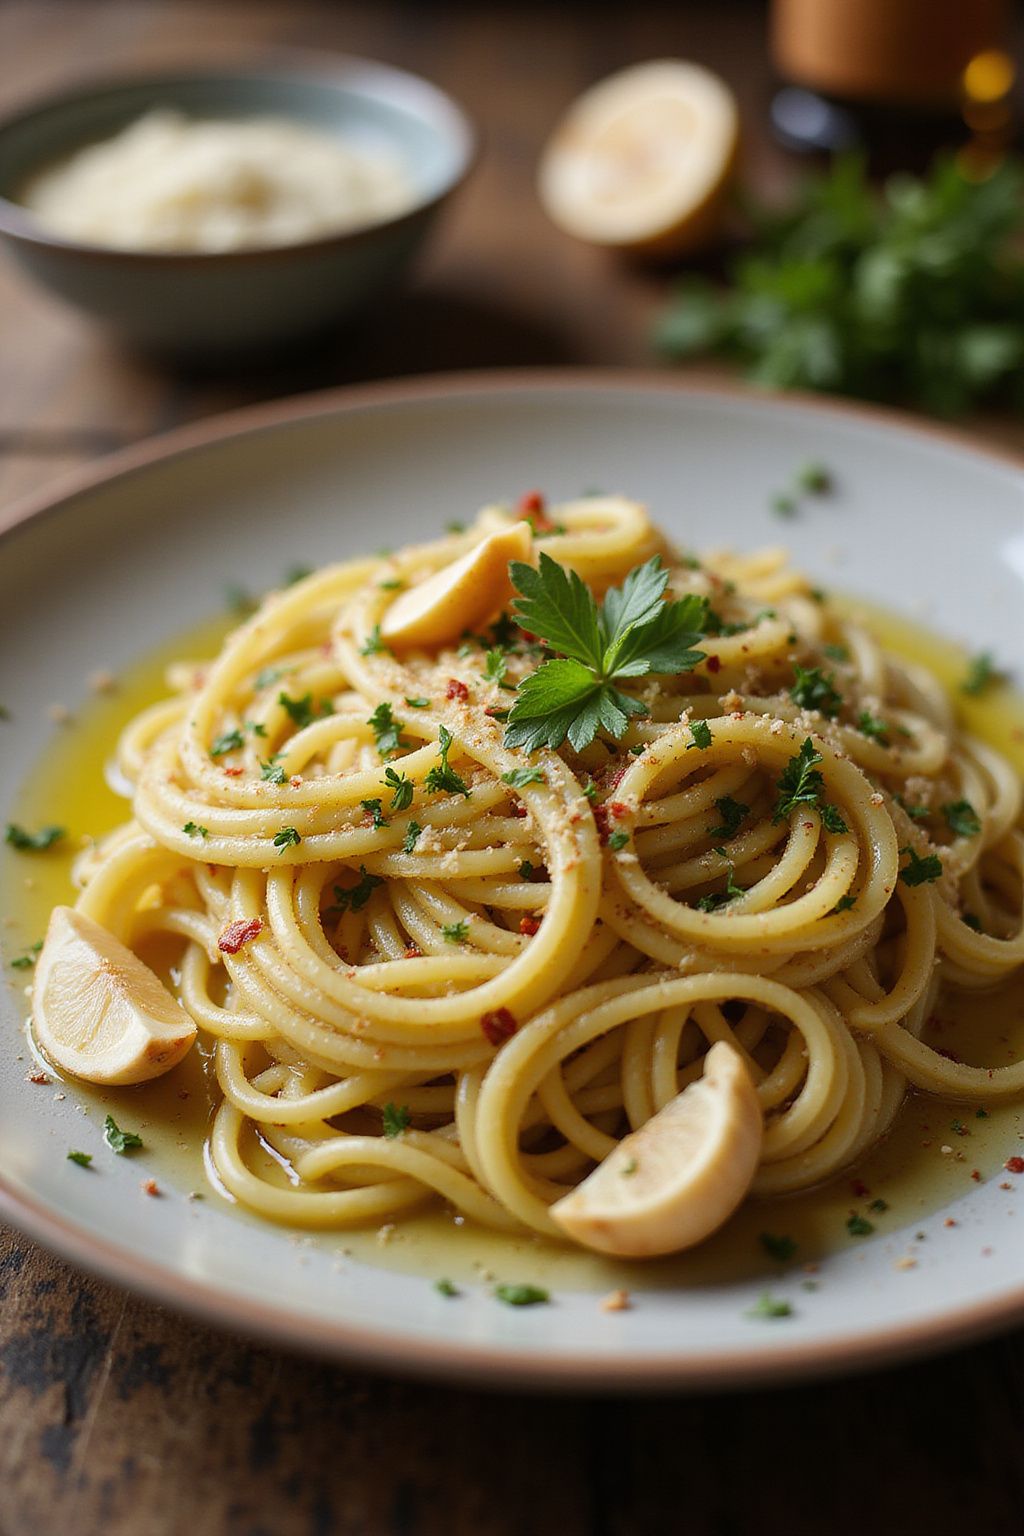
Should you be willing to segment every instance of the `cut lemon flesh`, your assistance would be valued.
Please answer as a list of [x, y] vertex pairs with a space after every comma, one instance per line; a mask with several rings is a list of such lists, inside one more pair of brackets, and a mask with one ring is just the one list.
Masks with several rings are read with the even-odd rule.
[[739, 115], [732, 92], [716, 75], [701, 66], [679, 60], [660, 60], [628, 68], [595, 85], [576, 101], [549, 141], [539, 169], [539, 194], [550, 219], [569, 234], [594, 243], [650, 254], [681, 254], [709, 242], [717, 232], [726, 191], [736, 163], [739, 140]]
[[114, 1085], [134, 1084], [160, 1076], [181, 1060], [196, 1038], [196, 1025], [155, 974], [109, 931], [72, 907], [58, 906], [52, 913], [44, 946], [37, 962], [33, 990], [33, 1022], [36, 1039], [57, 1066], [86, 1081]]
[[436, 647], [460, 639], [466, 630], [478, 627], [501, 607], [511, 593], [509, 561], [528, 559], [532, 548], [532, 531], [528, 522], [520, 521], [487, 536], [468, 553], [401, 595], [392, 603], [381, 624], [381, 637], [391, 648]]
[[763, 1118], [756, 1091], [738, 1052], [725, 1042], [715, 1043], [706, 1055], [703, 1076], [691, 1084], [641, 1128], [624, 1138], [582, 1184], [551, 1207], [551, 1215], [569, 1236], [586, 1247], [623, 1257], [645, 1257], [676, 1252], [700, 1242], [724, 1223], [746, 1196], [759, 1163], [763, 1133]]

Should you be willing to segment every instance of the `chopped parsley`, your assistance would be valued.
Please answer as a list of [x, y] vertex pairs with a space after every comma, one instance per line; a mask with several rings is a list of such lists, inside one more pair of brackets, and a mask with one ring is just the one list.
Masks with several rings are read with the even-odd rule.
[[362, 809], [368, 812], [371, 816], [374, 829], [383, 829], [389, 824], [383, 813], [382, 800], [378, 798], [365, 799], [360, 802]]
[[469, 924], [466, 919], [443, 925], [442, 932], [445, 941], [452, 944], [464, 942], [468, 938]]
[[941, 878], [944, 872], [942, 860], [936, 855], [919, 856], [910, 845], [900, 849], [900, 853], [908, 854], [908, 863], [900, 872], [900, 878], [909, 886], [913, 887], [934, 881]]
[[[733, 863], [729, 862], [725, 892], [709, 894], [700, 898], [696, 904], [698, 910], [703, 912], [710, 913], [714, 912], [724, 905], [746, 894], [746, 890], [735, 884]], [[727, 857], [722, 849], [716, 849], [723, 857]]]
[[244, 745], [244, 738], [241, 730], [236, 728], [217, 737], [212, 744], [210, 750], [211, 757], [218, 757], [239, 749]]
[[67, 1153], [67, 1160], [71, 1161], [77, 1165], [83, 1167], [89, 1167], [93, 1159], [92, 1154], [77, 1150], [72, 1150]]
[[382, 1123], [383, 1135], [389, 1139], [394, 1139], [402, 1135], [404, 1131], [408, 1129], [411, 1119], [411, 1115], [407, 1106], [397, 1106], [389, 1101], [384, 1107], [382, 1113]]
[[367, 722], [373, 730], [379, 755], [384, 759], [404, 746], [409, 744], [401, 737], [403, 723], [395, 718], [390, 704], [385, 702], [378, 705]]
[[402, 846], [403, 853], [413, 853], [416, 843], [423, 829], [417, 822], [413, 821], [408, 826]]
[[805, 494], [816, 495], [826, 495], [832, 488], [832, 477], [826, 466], [817, 461], [809, 461], [800, 467], [797, 473], [796, 480], [797, 487]]
[[198, 837], [204, 840], [208, 838], [209, 833], [207, 828], [190, 820], [184, 824], [182, 829], [185, 834], [191, 837]]
[[619, 851], [629, 843], [629, 834], [625, 831], [620, 829], [613, 832], [608, 839], [608, 845], [612, 851]]
[[466, 526], [464, 522], [460, 520], [450, 520], [445, 525], [445, 531], [452, 535], [464, 534]]
[[721, 824], [711, 829], [710, 837], [721, 840], [729, 840], [736, 835], [744, 819], [749, 813], [750, 807], [728, 796], [724, 796], [715, 801], [716, 808], [722, 819]]
[[839, 713], [843, 703], [842, 696], [835, 687], [834, 674], [827, 674], [818, 668], [804, 669], [798, 664], [794, 664], [795, 682], [790, 691], [790, 698], [802, 708], [816, 710], [831, 719]]
[[298, 563], [291, 566], [286, 570], [283, 580], [284, 587], [293, 586], [305, 579], [313, 573], [313, 567], [306, 564]]
[[986, 650], [972, 659], [961, 685], [961, 692], [971, 696], [977, 696], [983, 693], [990, 685], [999, 680], [1001, 675], [995, 663], [992, 653]]
[[415, 787], [412, 779], [389, 766], [385, 769], [384, 782], [387, 788], [393, 791], [390, 808], [395, 811], [400, 812], [408, 809], [413, 800]]
[[589, 779], [587, 783], [582, 788], [581, 793], [592, 805], [595, 801], [598, 794], [598, 788], [593, 779]]
[[706, 720], [698, 720], [690, 723], [691, 740], [688, 744], [686, 750], [690, 750], [694, 748], [705, 750], [712, 745], [712, 733]]
[[279, 856], [289, 847], [298, 846], [302, 840], [301, 835], [295, 827], [285, 826], [272, 839], [273, 846], [278, 849]]
[[430, 699], [423, 696], [406, 697], [405, 702], [408, 707], [416, 709], [424, 709], [430, 707]]
[[442, 1277], [434, 1282], [434, 1289], [442, 1296], [448, 1298], [458, 1297], [461, 1293], [453, 1282], [448, 1277]]
[[254, 680], [254, 690], [259, 691], [276, 683], [281, 677], [285, 675], [282, 669], [273, 666], [263, 667]]
[[499, 647], [487, 650], [485, 661], [484, 679], [495, 684], [500, 687], [505, 686], [508, 667], [505, 651]]
[[770, 510], [777, 516], [788, 518], [795, 516], [797, 509], [797, 502], [791, 494], [784, 492], [772, 494], [770, 501]]
[[366, 640], [360, 649], [360, 654], [367, 657], [386, 653], [388, 649], [381, 637], [380, 626], [378, 623], [372, 627], [367, 636]]
[[104, 1120], [104, 1139], [109, 1148], [120, 1156], [143, 1146], [143, 1140], [137, 1133], [121, 1129], [109, 1113]]
[[285, 783], [286, 774], [276, 754], [268, 760], [260, 762], [261, 779], [277, 785]]
[[337, 915], [348, 911], [357, 912], [366, 906], [374, 889], [383, 884], [384, 879], [368, 872], [364, 865], [360, 865], [360, 879], [355, 885], [346, 887], [339, 885], [334, 886], [333, 891], [336, 905], [328, 910], [330, 915]]
[[531, 881], [534, 871], [534, 866], [530, 860], [523, 860], [518, 867], [518, 873], [520, 878], [525, 881]]
[[895, 801], [912, 820], [925, 820], [930, 814], [929, 807], [923, 804], [911, 805], [898, 793], [893, 796]]
[[753, 1307], [749, 1308], [745, 1314], [749, 1318], [757, 1320], [774, 1320], [787, 1318], [791, 1316], [793, 1311], [791, 1304], [786, 1300], [775, 1298], [768, 1292], [763, 1292]]
[[501, 781], [505, 784], [518, 789], [531, 784], [547, 782], [544, 770], [538, 767], [526, 767], [501, 774]]
[[881, 1197], [877, 1197], [871, 1200], [868, 1208], [872, 1211], [881, 1214], [889, 1211], [889, 1203]]
[[555, 750], [567, 739], [574, 750], [582, 751], [601, 730], [617, 740], [623, 736], [631, 718], [647, 713], [645, 706], [616, 687], [616, 682], [654, 673], [680, 673], [693, 670], [705, 655], [692, 647], [705, 631], [707, 601], [692, 594], [677, 602], [662, 598], [669, 578], [657, 555], [631, 571], [621, 586], [610, 588], [600, 606], [579, 576], [541, 552], [539, 568], [512, 561], [509, 573], [519, 596], [514, 612], [519, 623], [560, 655], [547, 660], [519, 684], [504, 738], [506, 746], [533, 751], [545, 745]]
[[67, 829], [54, 825], [47, 825], [32, 833], [16, 823], [6, 823], [5, 840], [8, 845], [22, 852], [39, 852], [48, 850], [65, 837]]
[[852, 1212], [846, 1222], [846, 1230], [850, 1235], [859, 1237], [871, 1235], [875, 1230], [874, 1225], [860, 1214]]
[[806, 737], [797, 754], [788, 761], [777, 782], [779, 793], [773, 815], [773, 825], [783, 820], [800, 805], [818, 806], [821, 792], [824, 787], [823, 778], [817, 767], [823, 760], [821, 755], [815, 748], [811, 738]]
[[823, 652], [830, 659], [838, 663], [845, 663], [849, 661], [850, 657], [850, 653], [848, 647], [843, 644], [835, 643], [830, 643], [823, 646]]
[[856, 897], [850, 894], [846, 894], [836, 903], [832, 910], [832, 915], [837, 915], [853, 908], [856, 902]]
[[438, 743], [440, 758], [438, 763], [429, 770], [425, 780], [425, 787], [430, 792], [460, 794], [469, 799], [471, 791], [459, 774], [449, 766], [448, 757], [453, 739], [451, 734], [443, 724], [439, 729]]
[[831, 833], [846, 833], [849, 829], [839, 810], [831, 804], [825, 803], [820, 806], [820, 814], [822, 822], [826, 830]]
[[971, 803], [965, 799], [945, 804], [941, 806], [942, 813], [954, 834], [964, 837], [975, 837], [981, 833], [981, 823]]
[[758, 1236], [761, 1245], [770, 1257], [777, 1262], [785, 1263], [791, 1260], [797, 1252], [798, 1243], [789, 1235], [778, 1235], [768, 1232], [763, 1232]]
[[286, 692], [279, 692], [278, 701], [298, 729], [302, 729], [310, 725], [318, 718], [330, 716], [333, 712], [333, 706], [329, 700], [323, 698], [314, 710], [312, 693], [308, 693], [297, 699], [290, 697]]
[[30, 969], [35, 965], [37, 957], [43, 946], [43, 940], [37, 940], [20, 954], [10, 961], [11, 968], [19, 970]]
[[403, 589], [404, 583], [400, 577], [379, 582], [378, 586], [380, 590], [389, 591], [398, 591]]
[[506, 1284], [496, 1286], [494, 1294], [497, 1299], [506, 1305], [518, 1307], [529, 1306], [550, 1302], [550, 1293], [545, 1289], [529, 1284]]
[[867, 710], [862, 710], [858, 717], [856, 727], [860, 733], [884, 746], [889, 746], [889, 728], [886, 722]]

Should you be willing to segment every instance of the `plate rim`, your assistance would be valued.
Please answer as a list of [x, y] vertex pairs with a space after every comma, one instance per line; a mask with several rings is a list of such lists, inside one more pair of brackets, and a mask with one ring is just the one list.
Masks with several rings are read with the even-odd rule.
[[[558, 1357], [526, 1345], [512, 1351], [477, 1342], [396, 1335], [391, 1328], [325, 1319], [235, 1293], [191, 1275], [179, 1274], [57, 1212], [32, 1193], [16, 1186], [0, 1169], [0, 1217], [44, 1247], [97, 1276], [215, 1326], [373, 1369], [485, 1386], [600, 1391], [722, 1390], [882, 1368], [912, 1357], [978, 1340], [1024, 1319], [1024, 1282], [994, 1297], [962, 1303], [921, 1322], [862, 1327], [844, 1338], [730, 1346], [700, 1359], [679, 1350], [655, 1357], [570, 1355]], [[276, 427], [386, 405], [402, 405], [453, 396], [554, 390], [611, 391], [634, 388], [683, 398], [751, 402], [770, 412], [795, 406], [837, 419], [859, 421], [928, 443], [940, 442], [992, 464], [1024, 474], [1024, 451], [982, 443], [967, 430], [922, 420], [899, 409], [791, 392], [774, 395], [694, 370], [679, 378], [654, 369], [527, 368], [456, 371], [346, 385], [246, 406], [154, 435], [65, 473], [0, 512], [0, 544], [32, 522], [60, 512], [81, 495], [189, 453]]]

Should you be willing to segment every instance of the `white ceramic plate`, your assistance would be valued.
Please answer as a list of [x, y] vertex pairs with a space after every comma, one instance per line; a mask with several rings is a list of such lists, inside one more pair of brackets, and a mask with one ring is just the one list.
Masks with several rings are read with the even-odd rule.
[[[266, 587], [294, 560], [325, 561], [416, 538], [488, 500], [538, 485], [554, 498], [594, 486], [643, 498], [674, 535], [694, 546], [786, 541], [818, 580], [861, 594], [1016, 662], [1024, 652], [1024, 469], [948, 433], [921, 430], [879, 413], [682, 386], [652, 377], [550, 375], [454, 378], [344, 392], [256, 410], [188, 430], [110, 461], [44, 503], [14, 511], [0, 549], [1, 697], [14, 719], [4, 730], [0, 794], [10, 799], [53, 733], [39, 701], [81, 697], [84, 673], [100, 663], [115, 669], [217, 609], [225, 579]], [[602, 1314], [593, 1294], [559, 1293], [551, 1307], [501, 1308], [482, 1286], [448, 1303], [421, 1279], [352, 1261], [339, 1269], [333, 1248], [297, 1251], [286, 1232], [241, 1221], [217, 1201], [139, 1200], [139, 1165], [111, 1158], [102, 1178], [85, 1177], [62, 1154], [81, 1140], [83, 1120], [72, 1090], [63, 1101], [26, 1084], [18, 1054], [25, 999], [5, 986], [0, 1005], [5, 1045], [0, 1061], [0, 1214], [54, 1249], [109, 1278], [206, 1317], [312, 1349], [390, 1368], [497, 1382], [638, 1389], [706, 1386], [857, 1367], [975, 1336], [1024, 1317], [1024, 1220], [1011, 1220], [1014, 1198], [991, 1181], [957, 1202], [956, 1220], [974, 1240], [951, 1242], [940, 1212], [917, 1226], [928, 1232], [912, 1281], [894, 1265], [907, 1236], [880, 1236], [828, 1260], [828, 1281], [781, 1327], [744, 1318], [765, 1280], [645, 1293], [633, 1311]], [[809, 514], [782, 526], [769, 512], [769, 499], [809, 457], [828, 463], [838, 490]]]

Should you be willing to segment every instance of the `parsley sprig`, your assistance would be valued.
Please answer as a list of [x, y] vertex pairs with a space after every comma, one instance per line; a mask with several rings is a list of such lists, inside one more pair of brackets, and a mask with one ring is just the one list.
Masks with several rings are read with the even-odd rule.
[[693, 647], [707, 629], [707, 600], [691, 594], [679, 601], [664, 600], [668, 574], [657, 555], [629, 573], [621, 587], [610, 589], [599, 605], [579, 576], [541, 552], [538, 570], [521, 562], [512, 562], [509, 575], [519, 596], [513, 612], [523, 629], [542, 637], [548, 649], [558, 652], [519, 684], [504, 738], [506, 746], [534, 751], [542, 747], [557, 748], [567, 739], [576, 751], [582, 751], [601, 730], [620, 740], [632, 718], [647, 712], [644, 705], [615, 686], [617, 682], [655, 672], [675, 674], [692, 670], [705, 656]]

